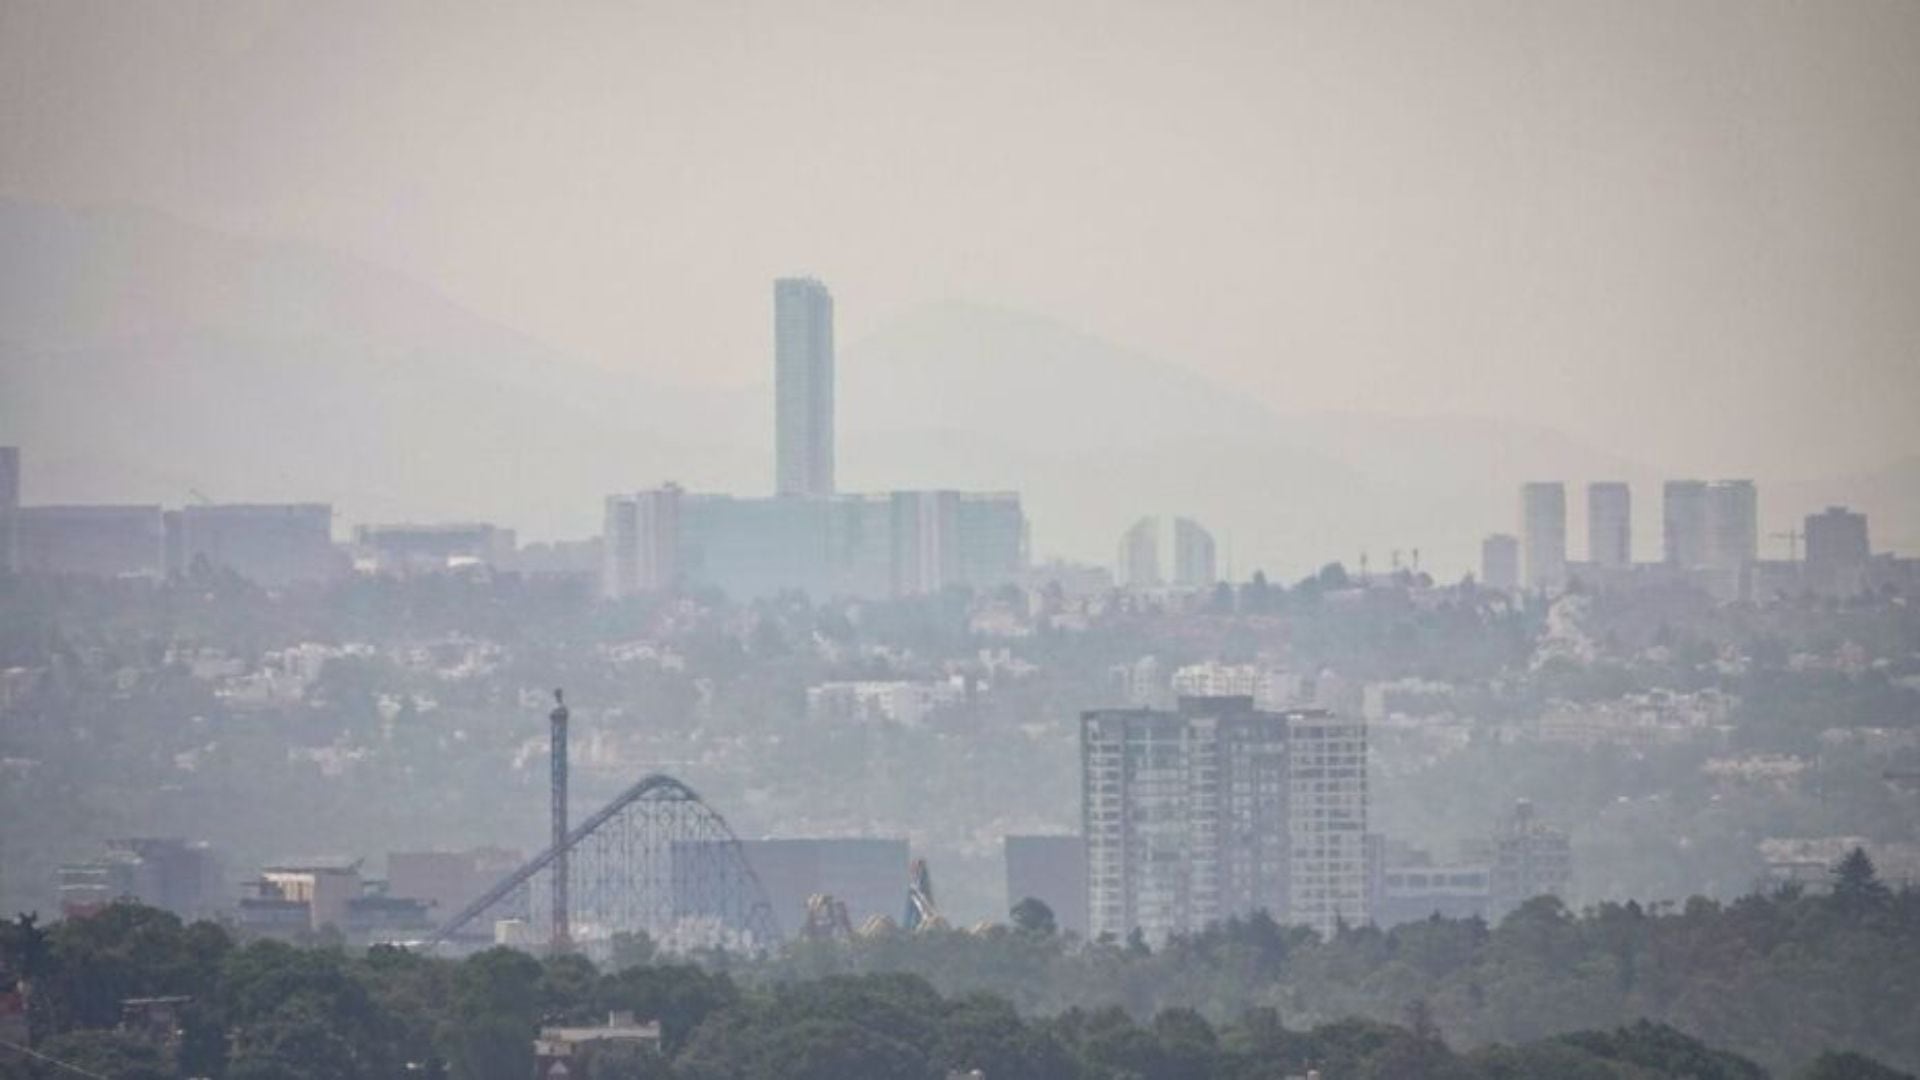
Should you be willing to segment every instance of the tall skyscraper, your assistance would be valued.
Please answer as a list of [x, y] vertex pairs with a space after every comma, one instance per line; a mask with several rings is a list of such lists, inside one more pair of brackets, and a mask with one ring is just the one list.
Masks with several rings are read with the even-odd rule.
[[1481, 583], [1488, 588], [1509, 592], [1517, 590], [1520, 580], [1519, 567], [1520, 555], [1518, 538], [1510, 534], [1492, 534], [1483, 539], [1481, 553]]
[[1210, 587], [1218, 580], [1217, 547], [1212, 534], [1197, 521], [1184, 517], [1147, 516], [1140, 519], [1122, 535], [1118, 550], [1117, 582], [1124, 587], [1140, 589], [1171, 585], [1177, 588], [1198, 589]]
[[1621, 482], [1595, 482], [1588, 485], [1588, 560], [1597, 566], [1619, 568], [1631, 565], [1631, 499], [1629, 485]]
[[1522, 486], [1522, 538], [1526, 587], [1531, 590], [1562, 588], [1566, 582], [1566, 515], [1565, 486], [1559, 482], [1532, 482]]
[[4, 446], [0, 448], [0, 574], [9, 571], [15, 567], [15, 536], [20, 487], [20, 461], [18, 447]]
[[1330, 939], [1340, 926], [1359, 927], [1369, 922], [1367, 736], [1364, 718], [1317, 711], [1288, 712], [1288, 817], [1290, 830], [1287, 922], [1309, 926]]
[[1183, 588], [1210, 588], [1217, 580], [1216, 561], [1216, 544], [1211, 534], [1203, 526], [1189, 518], [1179, 517], [1173, 521], [1173, 584]]
[[1719, 480], [1708, 486], [1708, 565], [1725, 574], [1743, 574], [1758, 558], [1757, 490], [1753, 480]]
[[1708, 496], [1705, 482], [1697, 480], [1669, 480], [1663, 486], [1663, 558], [1668, 564], [1686, 569], [1705, 567], [1708, 562]]
[[1355, 926], [1367, 922], [1365, 723], [1339, 718], [1321, 710], [1264, 711], [1248, 697], [1184, 697], [1175, 712], [1146, 709], [1099, 710], [1082, 714], [1083, 826], [1087, 855], [1089, 933], [1124, 937], [1137, 928], [1152, 942], [1258, 910], [1330, 934], [1341, 920]]
[[1160, 570], [1159, 543], [1159, 520], [1154, 517], [1143, 517], [1125, 532], [1120, 541], [1118, 557], [1118, 579], [1122, 586], [1133, 588], [1153, 588], [1165, 583]]
[[1806, 587], [1819, 595], [1852, 595], [1864, 589], [1871, 556], [1867, 517], [1863, 514], [1852, 512], [1843, 507], [1828, 507], [1822, 514], [1806, 516], [1804, 523]]
[[808, 278], [781, 278], [775, 282], [776, 447], [776, 493], [780, 495], [825, 496], [834, 493], [834, 358], [832, 297], [822, 282]]

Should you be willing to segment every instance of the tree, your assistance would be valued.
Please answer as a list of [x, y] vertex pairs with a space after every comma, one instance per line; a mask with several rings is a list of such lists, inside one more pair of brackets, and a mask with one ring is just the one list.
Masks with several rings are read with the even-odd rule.
[[29, 1041], [35, 1032], [34, 983], [48, 970], [51, 954], [48, 932], [37, 925], [38, 913], [22, 913], [11, 921], [0, 922], [0, 988], [17, 985], [26, 1017]]
[[[166, 1080], [171, 1074], [157, 1048], [131, 1036], [104, 1030], [73, 1031], [47, 1040], [38, 1050], [46, 1056], [96, 1075], [113, 1077], [117, 1080]], [[46, 1076], [73, 1075], [67, 1068], [57, 1072], [47, 1071]]]
[[1050, 906], [1035, 897], [1025, 897], [1012, 907], [1009, 915], [1015, 927], [1023, 932], [1044, 936], [1053, 936], [1057, 931], [1056, 917]]
[[978, 994], [953, 1005], [942, 1019], [939, 1036], [929, 1056], [935, 1068], [959, 1074], [976, 1069], [995, 1080], [1045, 1080], [1072, 1075], [1072, 1063], [1064, 1047], [1049, 1035], [1026, 1024], [1005, 1000]]
[[643, 931], [625, 932], [614, 933], [611, 940], [611, 970], [616, 972], [653, 963], [657, 950], [653, 940]]
[[525, 953], [498, 947], [474, 955], [461, 964], [454, 983], [454, 1016], [447, 1055], [455, 1076], [464, 1080], [519, 1080], [533, 1071], [531, 1041], [538, 1023], [543, 969], [539, 962]]
[[569, 952], [549, 957], [545, 960], [539, 986], [540, 1003], [539, 1016], [544, 1021], [576, 1023], [589, 1021], [599, 1011], [593, 1000], [600, 977], [591, 961], [583, 955]]
[[1917, 1080], [1912, 1074], [1899, 1071], [1861, 1054], [1846, 1052], [1827, 1052], [1816, 1059], [1797, 1075], [1797, 1080]]
[[1163, 1076], [1170, 1080], [1206, 1080], [1218, 1074], [1218, 1042], [1215, 1032], [1195, 1010], [1184, 1008], [1163, 1010], [1154, 1019], [1152, 1030], [1164, 1057]]
[[1209, 603], [1209, 610], [1216, 614], [1231, 614], [1234, 610], [1234, 595], [1232, 586], [1223, 581], [1215, 584]]
[[1271, 611], [1273, 604], [1273, 591], [1267, 578], [1263, 571], [1256, 570], [1247, 584], [1241, 587], [1240, 609], [1244, 611], [1259, 614]]
[[1890, 897], [1890, 890], [1878, 877], [1874, 863], [1861, 847], [1856, 847], [1835, 865], [1832, 871], [1834, 899], [1852, 911], [1880, 905]]

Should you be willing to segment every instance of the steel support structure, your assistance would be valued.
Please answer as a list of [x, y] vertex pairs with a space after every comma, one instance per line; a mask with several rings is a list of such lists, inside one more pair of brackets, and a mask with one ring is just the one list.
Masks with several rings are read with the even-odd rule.
[[566, 843], [568, 832], [568, 712], [560, 690], [555, 690], [556, 707], [550, 712], [551, 758], [551, 849], [556, 852], [555, 870], [552, 875], [550, 904], [552, 923], [550, 948], [555, 955], [567, 951], [571, 945], [568, 850]]
[[[424, 940], [428, 949], [489, 918], [517, 919], [538, 927], [546, 903], [568, 902], [568, 942], [577, 948], [608, 942], [620, 934], [644, 933], [666, 951], [719, 947], [751, 952], [771, 948], [780, 941], [780, 928], [761, 884], [728, 824], [689, 788], [672, 777], [656, 774], [646, 777], [566, 833], [562, 839], [499, 881]], [[544, 890], [537, 878], [543, 874], [565, 879], [566, 885], [549, 879]]]

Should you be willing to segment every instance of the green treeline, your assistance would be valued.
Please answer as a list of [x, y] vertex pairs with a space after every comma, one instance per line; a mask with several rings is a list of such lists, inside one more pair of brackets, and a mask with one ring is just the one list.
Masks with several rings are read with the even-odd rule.
[[1263, 915], [1233, 921], [1149, 951], [1140, 943], [1086, 944], [1039, 929], [898, 934], [837, 943], [800, 943], [759, 969], [774, 981], [890, 971], [919, 975], [949, 996], [983, 992], [1006, 998], [1027, 1016], [1115, 1006], [1142, 1018], [1171, 1009], [1188, 1009], [1221, 1024], [1252, 1007], [1273, 1008], [1293, 1026], [1327, 1024], [1354, 1017], [1393, 1023], [1420, 1009], [1455, 1046], [1532, 1042], [1571, 1031], [1616, 1028], [1648, 1018], [1787, 1073], [1831, 1048], [1861, 1051], [1913, 1071], [1920, 1064], [1920, 891], [1887, 889], [1858, 851], [1836, 871], [1832, 893], [1817, 896], [1789, 889], [1723, 904], [1697, 898], [1676, 910], [1649, 912], [1634, 904], [1605, 904], [1576, 916], [1550, 898], [1535, 899], [1492, 928], [1478, 920], [1432, 919], [1384, 931], [1360, 927], [1323, 942], [1306, 930], [1282, 928]]
[[[617, 1009], [662, 1022], [662, 1052], [610, 1054], [592, 1063], [592, 1078], [935, 1080], [974, 1068], [993, 1080], [1280, 1078], [1318, 1070], [1323, 1078], [1509, 1078], [1757, 1080], [1769, 1074], [1821, 1080], [1884, 1080], [1920, 1058], [1919, 893], [1889, 891], [1856, 863], [1829, 897], [1784, 893], [1651, 915], [1628, 904], [1574, 917], [1549, 900], [1535, 901], [1492, 929], [1476, 921], [1433, 920], [1392, 930], [1352, 930], [1327, 943], [1255, 916], [1150, 951], [1141, 944], [1089, 944], [1055, 934], [1031, 904], [1018, 926], [800, 943], [772, 960], [710, 955], [688, 964], [660, 963], [641, 942], [624, 942], [622, 963], [601, 970], [577, 954], [544, 960], [498, 948], [455, 962], [380, 946], [363, 953], [234, 940], [222, 928], [126, 903], [44, 928], [23, 917], [0, 928], [0, 976], [21, 981], [38, 1052], [115, 1080], [196, 1077], [254, 1080], [383, 1080], [388, 1077], [523, 1080], [533, 1074], [532, 1039], [542, 1023], [593, 1024]], [[125, 999], [187, 994], [177, 1038], [162, 1047], [118, 1029]], [[75, 1075], [0, 1047], [0, 1079]]]

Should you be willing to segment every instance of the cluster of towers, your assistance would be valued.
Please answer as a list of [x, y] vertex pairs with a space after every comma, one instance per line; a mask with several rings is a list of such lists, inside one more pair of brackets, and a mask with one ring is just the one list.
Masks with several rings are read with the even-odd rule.
[[[1554, 591], [1566, 587], [1574, 568], [1605, 576], [1634, 567], [1631, 488], [1624, 482], [1594, 482], [1587, 486], [1587, 562], [1580, 565], [1569, 561], [1566, 487], [1561, 481], [1527, 483], [1521, 487], [1521, 534], [1488, 536], [1482, 548], [1482, 582], [1494, 588]], [[1757, 490], [1753, 480], [1703, 480], [1667, 480], [1662, 491], [1662, 565], [1707, 575], [1715, 590], [1739, 595], [1759, 555]]]

